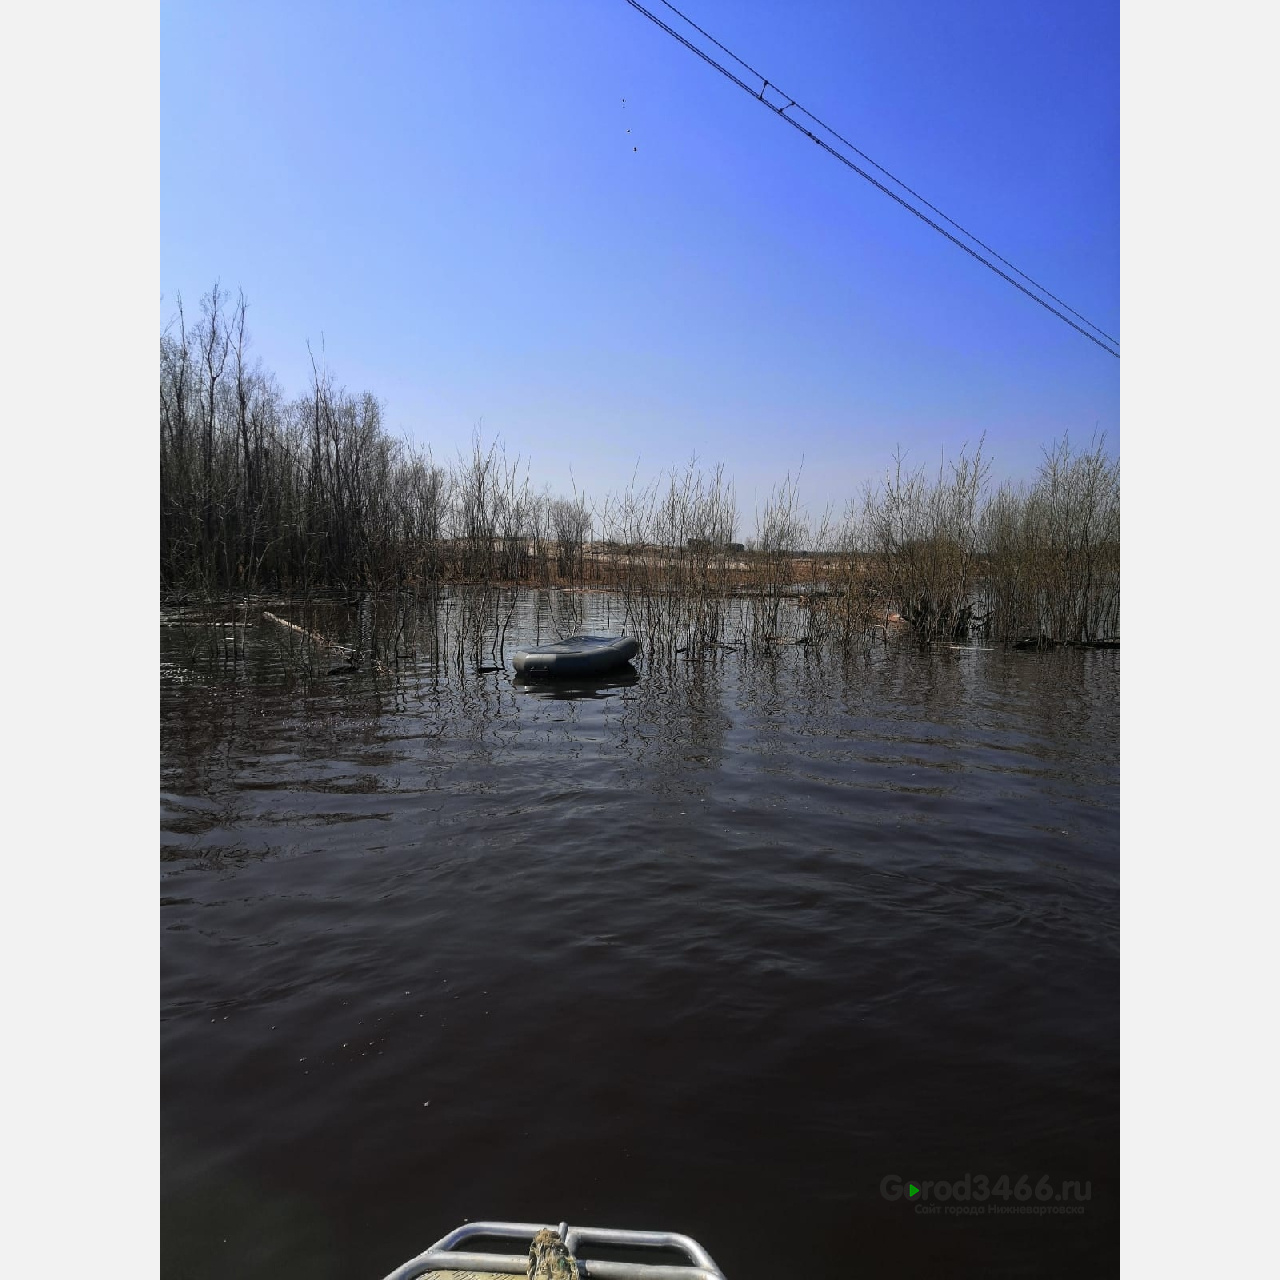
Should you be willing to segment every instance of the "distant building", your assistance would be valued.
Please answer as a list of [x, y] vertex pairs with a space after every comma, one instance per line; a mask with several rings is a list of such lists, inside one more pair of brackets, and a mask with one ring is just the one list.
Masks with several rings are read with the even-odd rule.
[[686, 546], [688, 550], [696, 552], [741, 552], [745, 550], [743, 544], [733, 542], [721, 544], [709, 540], [692, 538], [687, 540]]

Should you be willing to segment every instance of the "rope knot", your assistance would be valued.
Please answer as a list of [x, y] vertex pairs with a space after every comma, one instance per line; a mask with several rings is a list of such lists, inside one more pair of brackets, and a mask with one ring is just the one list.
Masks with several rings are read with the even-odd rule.
[[568, 1253], [567, 1248], [556, 1232], [545, 1227], [535, 1235], [530, 1246], [526, 1280], [580, 1280], [576, 1259]]

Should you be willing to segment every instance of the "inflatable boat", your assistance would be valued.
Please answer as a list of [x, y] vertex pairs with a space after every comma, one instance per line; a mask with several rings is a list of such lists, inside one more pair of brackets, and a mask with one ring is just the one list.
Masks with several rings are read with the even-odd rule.
[[524, 674], [557, 675], [588, 675], [606, 672], [626, 664], [638, 653], [639, 643], [631, 637], [578, 635], [553, 643], [517, 650], [513, 655], [513, 664], [517, 672]]
[[[425, 1251], [392, 1271], [385, 1280], [464, 1280], [464, 1276], [482, 1280], [515, 1275], [547, 1280], [571, 1278], [610, 1280], [726, 1280], [706, 1250], [693, 1238], [678, 1233], [496, 1221], [477, 1221], [460, 1226]], [[522, 1253], [480, 1252], [473, 1247], [479, 1240], [517, 1243]], [[647, 1262], [582, 1258], [582, 1252], [625, 1252], [649, 1258]], [[681, 1259], [677, 1264], [668, 1261], [674, 1256]]]

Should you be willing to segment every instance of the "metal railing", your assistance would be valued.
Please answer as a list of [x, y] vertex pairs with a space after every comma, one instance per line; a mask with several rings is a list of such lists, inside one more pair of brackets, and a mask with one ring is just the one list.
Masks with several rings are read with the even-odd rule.
[[461, 1250], [455, 1247], [475, 1237], [519, 1239], [527, 1243], [541, 1230], [548, 1229], [558, 1234], [570, 1254], [576, 1255], [581, 1245], [609, 1245], [641, 1250], [658, 1249], [679, 1251], [690, 1259], [690, 1266], [577, 1259], [579, 1274], [587, 1280], [726, 1280], [706, 1250], [693, 1238], [677, 1233], [574, 1226], [558, 1224], [482, 1221], [465, 1224], [446, 1235], [424, 1252], [395, 1269], [385, 1280], [413, 1280], [431, 1271], [470, 1271], [522, 1276], [527, 1275], [528, 1253], [500, 1254]]

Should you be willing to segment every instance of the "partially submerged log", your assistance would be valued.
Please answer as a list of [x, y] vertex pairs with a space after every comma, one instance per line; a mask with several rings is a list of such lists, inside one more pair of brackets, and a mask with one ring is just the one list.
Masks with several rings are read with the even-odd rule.
[[1013, 642], [1012, 649], [1022, 651], [1061, 648], [1088, 649], [1120, 649], [1120, 639], [1086, 641], [1060, 641], [1045, 637], [1032, 637]]
[[[344, 664], [332, 668], [326, 673], [330, 675], [356, 673], [361, 667], [361, 652], [355, 647], [334, 641], [320, 633], [304, 628], [268, 611], [264, 611], [262, 617], [308, 639], [318, 646], [335, 651], [347, 660]], [[377, 671], [386, 673], [387, 668], [376, 659], [372, 659], [371, 664]]]
[[312, 631], [293, 623], [270, 612], [265, 611], [262, 615], [265, 619], [284, 627], [309, 639], [320, 646], [336, 650], [345, 654], [354, 655], [355, 651], [353, 647], [332, 641], [320, 633]]

